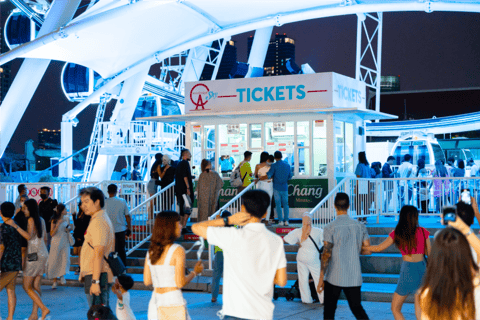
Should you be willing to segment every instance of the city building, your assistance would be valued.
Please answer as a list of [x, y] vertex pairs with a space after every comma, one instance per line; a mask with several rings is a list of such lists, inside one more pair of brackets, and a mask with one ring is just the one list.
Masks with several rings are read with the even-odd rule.
[[400, 76], [381, 76], [381, 81], [380, 86], [381, 92], [395, 92], [400, 91]]
[[60, 130], [55, 130], [43, 129], [38, 131], [38, 138], [37, 142], [38, 146], [38, 149], [55, 149], [60, 148], [61, 138], [61, 134]]
[[[235, 65], [237, 61], [237, 49], [234, 41], [230, 40], [226, 44], [222, 58], [216, 78], [217, 79], [229, 79], [229, 75], [232, 69]], [[209, 65], [205, 64], [203, 71], [201, 75], [200, 80], [211, 80], [214, 70], [214, 66]], [[214, 42], [212, 47], [219, 49], [218, 42]]]
[[[270, 41], [268, 48], [267, 53], [264, 64], [264, 76], [288, 75], [291, 74], [286, 67], [286, 63], [289, 58], [295, 60], [295, 40], [291, 38], [287, 37], [286, 33], [280, 34], [276, 33], [274, 40]], [[251, 49], [253, 42], [254, 37], [251, 35], [248, 39], [248, 54], [250, 54]]]

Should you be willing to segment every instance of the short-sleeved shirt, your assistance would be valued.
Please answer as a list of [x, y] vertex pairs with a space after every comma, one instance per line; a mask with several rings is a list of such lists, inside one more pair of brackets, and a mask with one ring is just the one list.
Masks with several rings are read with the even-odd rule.
[[335, 220], [324, 227], [324, 241], [333, 244], [331, 260], [325, 272], [325, 280], [336, 286], [345, 287], [354, 287], [361, 286], [362, 282], [361, 266], [360, 261], [360, 254], [363, 242], [369, 238], [366, 227], [362, 224], [346, 215], [337, 215]]
[[115, 233], [122, 232], [126, 230], [126, 221], [125, 217], [129, 214], [129, 209], [127, 204], [125, 200], [117, 197], [111, 197], [105, 200], [105, 210], [109, 217], [112, 223]]
[[233, 167], [233, 166], [235, 163], [235, 161], [233, 157], [229, 157], [228, 159], [226, 158], [222, 160], [220, 158], [220, 163], [221, 171], [232, 171]]
[[[191, 193], [193, 196], [193, 184], [190, 165], [188, 161], [184, 160], [180, 161], [176, 168], [175, 173], [175, 189], [177, 194], [186, 194], [187, 192], [187, 188], [190, 188]], [[184, 178], [186, 177], [188, 181], [188, 187], [185, 183]]]
[[292, 174], [290, 165], [286, 162], [282, 160], [278, 160], [272, 164], [270, 170], [266, 173], [269, 179], [273, 178], [273, 186], [274, 190], [281, 191], [288, 191], [288, 181], [292, 178]]
[[223, 311], [224, 315], [247, 319], [273, 319], [274, 305], [272, 301], [273, 295], [273, 283], [277, 270], [286, 267], [287, 263], [282, 239], [277, 235], [267, 230], [264, 224], [258, 223], [250, 223], [242, 228], [208, 227], [207, 232], [207, 238], [210, 244], [220, 246], [223, 250], [224, 257], [223, 298]]
[[[417, 227], [415, 235], [416, 243], [416, 248], [415, 248], [409, 252], [405, 250], [407, 248], [399, 248], [399, 251], [400, 249], [402, 255], [419, 254], [424, 254], [426, 249], [425, 248], [425, 242], [426, 240], [429, 236], [430, 232], [424, 228], [422, 227]], [[393, 239], [395, 239], [395, 230], [394, 230], [388, 235]]]
[[[323, 230], [319, 228], [312, 227], [310, 232], [310, 236], [312, 239], [308, 238], [302, 242], [297, 255], [297, 261], [306, 262], [313, 262], [320, 263], [319, 254], [317, 246], [320, 250], [323, 246], [324, 237], [323, 239]], [[294, 245], [300, 243], [302, 235], [302, 228], [298, 228], [288, 233], [284, 238], [284, 240], [286, 243]], [[315, 241], [314, 245], [313, 241]]]
[[[94, 249], [91, 247], [101, 246], [105, 246], [104, 255], [106, 257], [115, 250], [115, 239], [113, 226], [107, 214], [102, 209], [93, 215], [92, 216], [85, 235], [85, 241], [82, 247], [81, 252], [80, 268], [81, 270], [80, 278], [93, 274], [93, 263], [95, 258]], [[111, 283], [113, 279], [113, 275], [106, 261], [102, 258], [102, 268], [101, 273], [107, 272], [109, 277], [109, 283]]]
[[0, 244], [4, 246], [4, 250], [3, 255], [1, 259], [1, 264], [0, 268], [1, 272], [9, 272], [18, 271], [22, 270], [22, 266], [21, 243], [20, 234], [11, 226], [4, 223], [0, 226]]
[[361, 178], [370, 178], [372, 177], [371, 168], [367, 165], [363, 163], [358, 163], [358, 164], [355, 171], [355, 175], [360, 177]]
[[54, 210], [58, 204], [57, 200], [56, 200], [49, 198], [44, 201], [41, 201], [38, 206], [39, 208], [39, 213], [41, 217], [45, 220], [47, 233], [50, 233], [51, 225], [51, 219], [54, 213]]
[[243, 181], [243, 187], [246, 187], [250, 185], [252, 181], [252, 176], [251, 178], [252, 170], [249, 162], [245, 161], [243, 161], [239, 164], [240, 166], [240, 171], [241, 177]]

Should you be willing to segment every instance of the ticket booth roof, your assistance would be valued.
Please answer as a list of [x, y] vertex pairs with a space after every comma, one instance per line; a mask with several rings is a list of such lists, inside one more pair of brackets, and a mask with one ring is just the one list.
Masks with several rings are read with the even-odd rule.
[[233, 122], [237, 123], [243, 120], [247, 121], [257, 117], [267, 118], [272, 117], [272, 120], [293, 120], [292, 117], [299, 120], [303, 119], [308, 120], [321, 115], [327, 115], [332, 114], [339, 117], [339, 120], [351, 122], [370, 120], [389, 120], [398, 118], [397, 116], [372, 110], [352, 108], [341, 108], [334, 107], [330, 108], [313, 109], [275, 110], [258, 110], [254, 112], [250, 111], [241, 112], [237, 111], [236, 112], [210, 113], [199, 111], [198, 114], [160, 116], [139, 118], [137, 120], [161, 122], [171, 123], [172, 122], [209, 123], [214, 123], [218, 122], [227, 123]]

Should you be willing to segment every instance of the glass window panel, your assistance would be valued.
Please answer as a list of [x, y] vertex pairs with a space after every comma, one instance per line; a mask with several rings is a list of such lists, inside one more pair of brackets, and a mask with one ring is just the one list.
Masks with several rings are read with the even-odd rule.
[[[212, 166], [212, 169], [215, 170], [215, 151], [205, 151], [204, 159], [206, 159], [210, 161]], [[201, 165], [200, 163], [199, 171], [201, 174]]]
[[192, 167], [192, 175], [194, 175], [198, 177], [200, 173], [200, 167], [202, 158], [201, 149], [201, 136], [200, 132], [193, 132], [192, 147], [192, 161], [191, 159]]
[[310, 149], [308, 148], [298, 148], [299, 175], [310, 175], [310, 162], [309, 164], [310, 158]]
[[324, 121], [315, 121], [313, 129], [313, 166], [312, 170], [314, 176], [327, 176], [327, 151], [326, 132], [327, 120]]
[[353, 153], [354, 143], [354, 127], [352, 123], [345, 123], [345, 146], [346, 168], [346, 172], [348, 172], [353, 173], [354, 171], [354, 157]]
[[310, 142], [309, 136], [310, 132], [309, 127], [310, 122], [308, 121], [303, 121], [301, 122], [297, 122], [297, 142], [299, 147], [305, 146], [309, 146], [309, 142]]
[[345, 139], [344, 122], [340, 121], [335, 121], [335, 126], [334, 131], [335, 129], [336, 149], [336, 166], [335, 171], [338, 172], [345, 172], [346, 163], [345, 162]]
[[206, 125], [202, 128], [204, 128], [204, 149], [215, 149], [215, 125]]
[[270, 154], [274, 154], [274, 152], [278, 150], [282, 152], [283, 160], [287, 162], [291, 166], [292, 174], [294, 173], [294, 124], [293, 120], [288, 122], [269, 122], [265, 123], [265, 150]]
[[247, 124], [236, 124], [232, 125], [219, 125], [219, 130], [220, 156], [225, 155], [230, 155], [235, 160], [235, 164], [240, 163], [244, 158], [243, 154], [247, 149], [247, 139], [246, 135], [247, 129]]
[[251, 124], [250, 127], [250, 144], [249, 148], [252, 149], [257, 149], [255, 148], [261, 149], [262, 147], [262, 143], [261, 139], [262, 135], [262, 125], [260, 124]]

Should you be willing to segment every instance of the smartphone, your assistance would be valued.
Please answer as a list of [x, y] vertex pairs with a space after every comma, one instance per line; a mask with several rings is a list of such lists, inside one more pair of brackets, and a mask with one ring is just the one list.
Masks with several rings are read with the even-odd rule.
[[471, 195], [469, 190], [468, 189], [464, 189], [461, 194], [461, 201], [467, 204], [471, 205]]
[[456, 220], [456, 208], [457, 207], [453, 206], [442, 207], [442, 214], [443, 218], [442, 223], [444, 225], [448, 225], [448, 221], [455, 222]]

